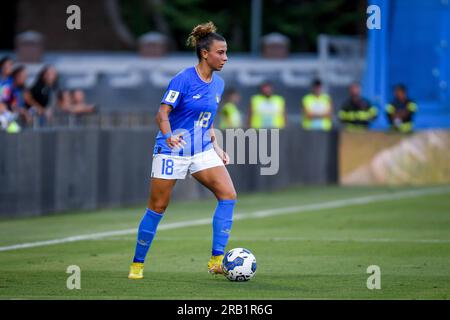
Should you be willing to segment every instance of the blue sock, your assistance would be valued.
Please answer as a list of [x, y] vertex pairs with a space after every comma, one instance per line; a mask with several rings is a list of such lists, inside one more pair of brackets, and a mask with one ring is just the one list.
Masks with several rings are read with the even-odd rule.
[[133, 261], [134, 262], [144, 263], [147, 253], [150, 247], [155, 234], [159, 223], [163, 215], [162, 213], [158, 213], [149, 209], [147, 209], [140, 223], [137, 236], [137, 242], [136, 246], [135, 255]]
[[225, 249], [228, 242], [229, 236], [231, 230], [233, 219], [233, 211], [236, 200], [219, 200], [213, 218], [213, 236], [212, 251], [212, 255], [220, 255], [224, 254]]

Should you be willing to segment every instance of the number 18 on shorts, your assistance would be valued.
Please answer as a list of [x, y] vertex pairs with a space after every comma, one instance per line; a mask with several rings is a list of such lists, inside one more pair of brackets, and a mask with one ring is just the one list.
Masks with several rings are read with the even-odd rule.
[[193, 173], [216, 166], [223, 166], [223, 163], [214, 150], [211, 149], [203, 152], [198, 153], [193, 156], [177, 156], [162, 154], [155, 154], [153, 157], [152, 170], [151, 177], [165, 179], [185, 179], [187, 173]]

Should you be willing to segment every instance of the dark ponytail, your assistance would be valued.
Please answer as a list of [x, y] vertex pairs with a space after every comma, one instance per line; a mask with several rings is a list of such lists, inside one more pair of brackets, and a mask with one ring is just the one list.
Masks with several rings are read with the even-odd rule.
[[226, 41], [224, 37], [217, 33], [216, 32], [217, 29], [211, 21], [206, 23], [198, 25], [193, 29], [189, 36], [187, 40], [187, 45], [191, 47], [195, 48], [197, 56], [200, 61], [201, 57], [201, 50], [205, 50], [209, 51], [211, 45], [214, 40], [221, 41]]

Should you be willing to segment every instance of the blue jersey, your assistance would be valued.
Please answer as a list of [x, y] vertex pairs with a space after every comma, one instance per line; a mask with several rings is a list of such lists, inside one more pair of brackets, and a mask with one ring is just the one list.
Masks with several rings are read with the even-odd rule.
[[206, 82], [201, 79], [194, 67], [190, 67], [177, 74], [171, 81], [162, 99], [161, 104], [166, 104], [173, 107], [169, 115], [169, 120], [173, 135], [183, 133], [182, 137], [186, 144], [181, 150], [172, 150], [167, 144], [160, 130], [158, 133], [154, 150], [154, 154], [159, 154], [157, 153], [187, 156], [206, 151], [212, 148], [211, 137], [209, 132], [215, 116], [224, 88], [224, 81], [214, 73], [210, 82]]

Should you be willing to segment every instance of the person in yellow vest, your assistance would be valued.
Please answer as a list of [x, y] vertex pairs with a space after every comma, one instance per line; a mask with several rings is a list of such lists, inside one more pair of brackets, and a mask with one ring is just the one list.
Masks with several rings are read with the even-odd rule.
[[416, 103], [408, 97], [406, 87], [402, 84], [397, 84], [394, 89], [394, 99], [386, 106], [386, 110], [388, 121], [391, 126], [391, 130], [398, 131], [404, 133], [409, 133], [413, 131], [413, 124], [414, 116], [419, 108]]
[[314, 80], [312, 84], [312, 92], [304, 96], [302, 100], [303, 113], [303, 117], [302, 124], [304, 129], [309, 130], [319, 130], [328, 131], [332, 129], [332, 123], [333, 107], [332, 100], [328, 94], [322, 93], [322, 84], [320, 80]]
[[378, 112], [377, 107], [373, 105], [370, 101], [361, 95], [361, 87], [359, 83], [355, 82], [349, 86], [349, 97], [343, 104], [338, 114], [340, 120], [346, 130], [353, 131], [362, 131], [367, 130], [371, 123], [377, 118]]
[[282, 96], [274, 94], [272, 84], [266, 81], [260, 86], [260, 93], [252, 96], [249, 111], [249, 126], [252, 128], [284, 128], [286, 124], [285, 100]]
[[241, 113], [238, 107], [238, 105], [241, 99], [239, 92], [234, 89], [230, 89], [225, 92], [224, 97], [224, 104], [221, 110], [220, 115], [220, 129], [233, 128], [242, 128], [242, 118]]

